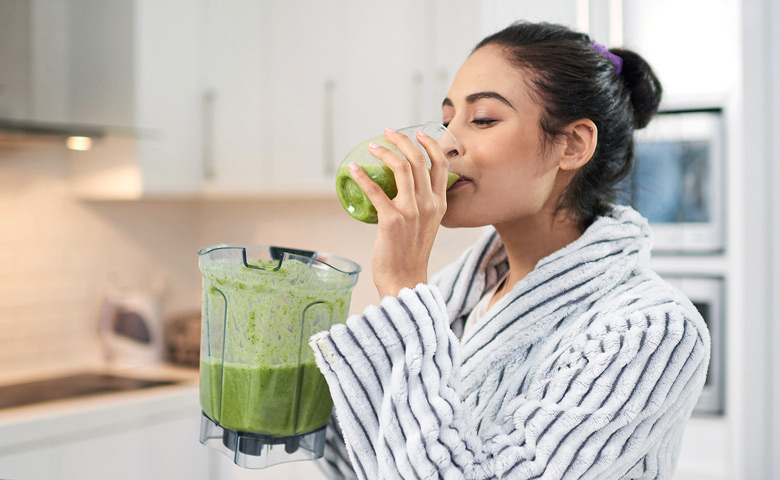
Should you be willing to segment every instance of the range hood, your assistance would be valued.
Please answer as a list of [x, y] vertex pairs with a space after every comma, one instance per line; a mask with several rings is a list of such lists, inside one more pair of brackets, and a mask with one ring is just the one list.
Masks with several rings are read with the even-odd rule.
[[0, 136], [5, 137], [15, 137], [22, 139], [29, 137], [77, 137], [100, 138], [106, 135], [106, 127], [89, 125], [31, 120], [25, 120], [9, 118], [0, 118]]
[[63, 143], [69, 149], [82, 151], [91, 149], [93, 140], [103, 138], [106, 134], [106, 129], [100, 126], [32, 120], [24, 120], [9, 118], [0, 118], [0, 147], [22, 147], [30, 144], [50, 141]]
[[2, 0], [0, 4], [0, 95], [0, 145], [18, 145], [31, 142], [50, 141], [65, 141], [71, 138], [97, 139], [107, 135], [107, 127], [82, 123], [72, 110], [71, 99], [70, 45], [68, 31], [70, 2], [43, 2], [36, 0]]

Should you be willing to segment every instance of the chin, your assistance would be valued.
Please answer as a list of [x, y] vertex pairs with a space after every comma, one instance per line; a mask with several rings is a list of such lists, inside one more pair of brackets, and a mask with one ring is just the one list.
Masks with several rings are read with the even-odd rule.
[[441, 222], [441, 226], [448, 228], [465, 228], [482, 227], [488, 224], [483, 221], [475, 221], [475, 219], [464, 218], [460, 217], [454, 213], [452, 214], [448, 211], [444, 216]]
[[442, 227], [449, 228], [456, 228], [459, 226], [451, 222], [446, 220], [446, 218], [442, 220], [441, 225]]
[[461, 196], [448, 197], [447, 209], [441, 221], [441, 226], [448, 228], [469, 228], [482, 227], [491, 224], [491, 220], [495, 220], [496, 218], [492, 209], [481, 208], [485, 203]]
[[448, 210], [443, 217], [440, 225], [446, 228], [457, 228], [459, 225], [454, 220], [454, 216], [450, 215]]

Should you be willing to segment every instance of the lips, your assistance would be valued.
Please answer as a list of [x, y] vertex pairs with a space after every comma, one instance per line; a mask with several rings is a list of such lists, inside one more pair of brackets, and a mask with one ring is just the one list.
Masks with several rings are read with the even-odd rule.
[[471, 183], [471, 179], [468, 178], [468, 177], [462, 176], [447, 190], [448, 192], [458, 188], [466, 184]]

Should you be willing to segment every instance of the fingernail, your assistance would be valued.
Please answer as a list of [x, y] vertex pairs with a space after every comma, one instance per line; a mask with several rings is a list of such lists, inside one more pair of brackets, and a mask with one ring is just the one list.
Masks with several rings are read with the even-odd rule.
[[430, 137], [424, 131], [420, 130], [416, 133], [420, 136], [423, 137]]
[[372, 142], [369, 143], [368, 147], [374, 149], [374, 148], [378, 148], [380, 145], [377, 143], [372, 141]]
[[387, 127], [386, 126], [385, 131], [390, 132], [395, 132], [397, 131], [389, 127]]
[[358, 171], [359, 167], [357, 163], [355, 162], [350, 162], [349, 165], [349, 170], [353, 172], [354, 172]]

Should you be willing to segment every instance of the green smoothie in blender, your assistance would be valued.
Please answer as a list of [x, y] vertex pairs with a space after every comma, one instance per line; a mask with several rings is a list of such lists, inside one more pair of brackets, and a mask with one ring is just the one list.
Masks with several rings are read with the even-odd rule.
[[[331, 413], [332, 403], [326, 383], [313, 361], [296, 365], [254, 366], [239, 364], [225, 364], [221, 362], [205, 360], [201, 365], [201, 404], [206, 414], [226, 428], [281, 437], [311, 431], [327, 423]], [[298, 406], [288, 403], [290, 398], [298, 398]]]
[[232, 430], [281, 437], [312, 431], [326, 424], [331, 414], [332, 402], [325, 380], [317, 368], [307, 342], [311, 334], [329, 327], [335, 318], [343, 322], [346, 318], [351, 292], [350, 280], [337, 270], [316, 268], [294, 259], [288, 259], [283, 262], [257, 262], [246, 265], [230, 261], [213, 261], [203, 266], [204, 322], [209, 322], [207, 334], [208, 351], [202, 351], [201, 367], [200, 400], [204, 413], [222, 426]]

